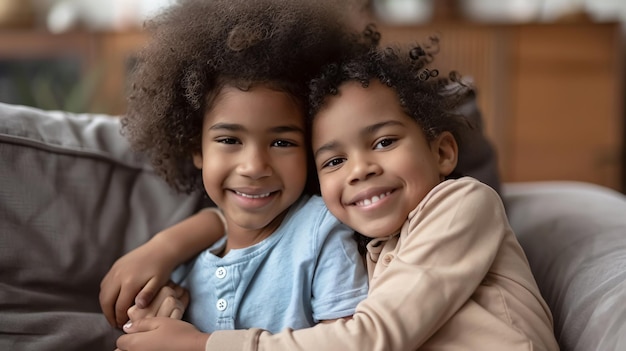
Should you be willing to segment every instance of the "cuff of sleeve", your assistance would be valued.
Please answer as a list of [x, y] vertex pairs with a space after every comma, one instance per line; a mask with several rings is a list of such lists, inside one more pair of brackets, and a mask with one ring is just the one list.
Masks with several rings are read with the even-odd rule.
[[251, 351], [257, 351], [257, 340], [262, 331], [261, 329], [253, 328], [254, 329], [242, 330], [222, 330], [214, 332], [207, 340], [205, 347], [205, 351], [244, 351], [242, 350]]

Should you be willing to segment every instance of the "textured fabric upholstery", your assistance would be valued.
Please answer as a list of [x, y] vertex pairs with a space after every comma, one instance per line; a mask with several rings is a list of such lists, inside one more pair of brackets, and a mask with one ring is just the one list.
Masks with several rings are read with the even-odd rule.
[[125, 140], [119, 133], [119, 119], [110, 116], [76, 115], [58, 112], [45, 112], [30, 108], [0, 104], [0, 350], [113, 350], [115, 338], [120, 334], [107, 324], [98, 304], [99, 283], [116, 258], [147, 240], [151, 235], [196, 211], [201, 197], [176, 194], [163, 182], [139, 156], [131, 152]]
[[574, 182], [536, 182], [532, 183], [507, 184], [503, 190], [511, 224], [524, 248], [541, 291], [552, 311], [555, 324], [555, 334], [563, 350], [573, 351], [608, 350], [626, 350], [626, 266], [626, 196], [608, 189], [590, 184]]

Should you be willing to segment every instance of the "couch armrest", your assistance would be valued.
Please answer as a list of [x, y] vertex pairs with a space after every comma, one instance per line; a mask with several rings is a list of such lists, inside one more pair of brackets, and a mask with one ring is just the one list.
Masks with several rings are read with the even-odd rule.
[[626, 196], [609, 189], [591, 184], [576, 182], [530, 182], [532, 183], [504, 184], [503, 196], [512, 227], [525, 251], [542, 294], [551, 308], [554, 320], [556, 337], [563, 351], [626, 350], [626, 244]]
[[200, 195], [175, 194], [140, 155], [134, 154], [120, 132], [119, 119], [109, 116], [53, 112], [0, 103], [0, 350], [114, 350], [116, 338], [121, 332], [110, 327], [100, 310], [98, 299], [100, 280], [118, 257], [149, 239], [151, 235], [197, 211], [200, 205]]

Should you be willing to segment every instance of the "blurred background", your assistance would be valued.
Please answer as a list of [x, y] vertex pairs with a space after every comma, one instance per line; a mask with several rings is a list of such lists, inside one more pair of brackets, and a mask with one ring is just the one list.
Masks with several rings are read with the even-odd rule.
[[[503, 181], [572, 180], [592, 182], [625, 192], [626, 186], [624, 137], [626, 133], [624, 106], [624, 39], [626, 32], [626, 0], [352, 0], [359, 18], [374, 18], [381, 30], [383, 43], [398, 42], [421, 43], [434, 33], [441, 37], [441, 50], [435, 61], [440, 71], [457, 70], [474, 82], [478, 93], [477, 99], [485, 121], [485, 131], [496, 147]], [[133, 64], [133, 55], [147, 39], [141, 30], [143, 22], [175, 0], [0, 0], [0, 102], [27, 105], [46, 109], [121, 115], [125, 109], [126, 77]]]

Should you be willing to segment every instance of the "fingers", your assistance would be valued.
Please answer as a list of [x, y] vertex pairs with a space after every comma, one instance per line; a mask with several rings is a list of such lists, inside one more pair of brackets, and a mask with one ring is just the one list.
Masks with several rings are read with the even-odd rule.
[[155, 277], [154, 277], [149, 280], [136, 296], [134, 303], [140, 308], [146, 308], [152, 301], [159, 290], [163, 284]]
[[148, 320], [146, 319], [140, 319], [142, 320], [132, 321], [130, 320], [124, 324], [122, 328], [125, 333], [129, 334], [148, 330], [150, 329], [146, 329], [149, 325], [150, 324], [146, 323], [143, 322]]
[[182, 304], [183, 310], [184, 312], [189, 305], [190, 297], [189, 292], [181, 287], [181, 288], [183, 291], [183, 292], [178, 298]]
[[135, 297], [139, 288], [132, 287], [128, 287], [128, 283], [121, 290], [118, 296], [117, 300], [115, 304], [115, 311], [116, 323], [118, 327], [120, 327], [129, 320], [127, 313], [128, 309], [133, 305], [134, 296]]
[[116, 323], [116, 314], [114, 306], [115, 306], [117, 297], [120, 291], [119, 285], [111, 285], [106, 282], [108, 276], [105, 276], [101, 284], [101, 289], [99, 295], [99, 302], [103, 313], [107, 321], [111, 326], [115, 327], [119, 327], [120, 325]]
[[[156, 349], [154, 345], [150, 345], [150, 340], [154, 338], [144, 332], [149, 332], [156, 329], [160, 326], [158, 318], [150, 318], [136, 321], [133, 322], [129, 321], [123, 326], [123, 329], [126, 334], [121, 335], [116, 342], [117, 349], [122, 350], [135, 350], [139, 349], [144, 350], [149, 350]], [[156, 340], [151, 343], [160, 343], [160, 340]]]
[[178, 319], [181, 319], [183, 315], [189, 300], [188, 292], [181, 287], [172, 285], [162, 287], [149, 305], [144, 308], [139, 308], [138, 304], [128, 309], [127, 314], [131, 321], [134, 322], [144, 318], [159, 317], [166, 317]]
[[174, 292], [173, 296], [174, 296], [178, 299], [182, 299], [186, 294], [188, 298], [188, 292], [186, 289], [170, 280], [167, 285], [167, 286], [171, 288]]
[[178, 319], [181, 319], [183, 314], [184, 308], [181, 301], [172, 296], [168, 296], [161, 305], [157, 314], [157, 317], [166, 317]]
[[176, 319], [181, 320], [183, 316], [184, 313], [182, 309], [176, 308], [171, 313], [169, 317], [173, 319]]
[[211, 335], [201, 332], [191, 324], [183, 321], [169, 318], [155, 317], [127, 323], [124, 327], [125, 334], [120, 336], [117, 340], [116, 344], [119, 349], [131, 351], [138, 350], [205, 350], [206, 341]]
[[130, 321], [126, 322], [123, 326], [123, 331], [127, 333], [131, 333], [144, 332], [152, 330], [158, 328], [161, 322], [159, 318], [146, 318], [140, 320], [134, 321]]
[[169, 296], [161, 298], [157, 297], [152, 304], [145, 308], [139, 308], [136, 305], [129, 308], [127, 313], [130, 320], [132, 322], [147, 318], [158, 317], [165, 317], [181, 319], [184, 311], [184, 307], [180, 301], [172, 296]]
[[181, 286], [174, 283], [170, 281], [167, 285], [173, 289], [174, 293], [175, 300], [167, 302], [170, 304], [170, 309], [169, 313], [166, 309], [164, 316], [165, 315], [175, 319], [182, 319], [184, 312], [189, 304], [189, 292]]

